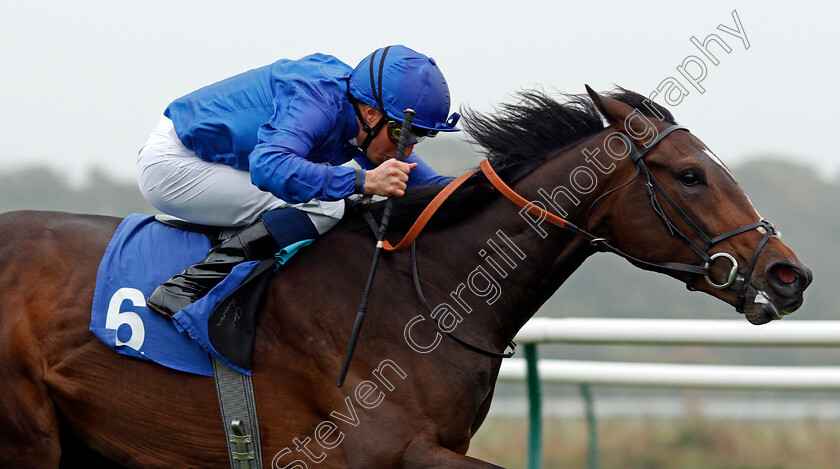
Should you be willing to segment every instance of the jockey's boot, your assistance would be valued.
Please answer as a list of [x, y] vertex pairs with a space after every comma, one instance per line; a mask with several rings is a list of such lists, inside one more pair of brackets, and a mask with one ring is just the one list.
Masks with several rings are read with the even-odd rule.
[[189, 267], [157, 287], [148, 298], [147, 304], [150, 309], [168, 318], [203, 297], [227, 276], [237, 264], [248, 261], [268, 259], [283, 248], [304, 240], [311, 240], [318, 236], [318, 232], [306, 213], [293, 208], [289, 207], [268, 211], [257, 220], [209, 251], [205, 259]]

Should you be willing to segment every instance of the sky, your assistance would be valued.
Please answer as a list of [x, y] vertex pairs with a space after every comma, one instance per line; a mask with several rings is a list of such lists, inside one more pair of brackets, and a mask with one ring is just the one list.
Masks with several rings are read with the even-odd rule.
[[[648, 96], [669, 85], [673, 99], [682, 87], [688, 93], [667, 108], [729, 165], [769, 155], [808, 165], [830, 179], [840, 175], [840, 153], [833, 142], [840, 124], [837, 113], [840, 30], [835, 24], [840, 15], [840, 2], [655, 2], [463, 1], [353, 3], [345, 1], [142, 1], [27, 2], [0, 0], [0, 172], [41, 164], [81, 181], [93, 168], [121, 180], [133, 180], [137, 152], [169, 102], [200, 87], [281, 58], [297, 58], [316, 52], [331, 54], [352, 66], [379, 46], [401, 43], [435, 58], [449, 82], [454, 110], [463, 106], [488, 113], [518, 90], [541, 87], [549, 91], [584, 93], [584, 83], [603, 91], [618, 85]], [[716, 65], [692, 43], [692, 36], [701, 43], [714, 33], [731, 49], [727, 54], [719, 44], [707, 44]], [[680, 70], [693, 77], [704, 76], [693, 86]], [[654, 99], [664, 105], [664, 91]]]

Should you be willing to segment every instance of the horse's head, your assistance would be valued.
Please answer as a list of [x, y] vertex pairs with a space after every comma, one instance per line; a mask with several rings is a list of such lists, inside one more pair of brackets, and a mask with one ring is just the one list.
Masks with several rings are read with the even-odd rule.
[[[774, 226], [761, 218], [727, 168], [702, 141], [672, 120], [661, 108], [650, 105], [645, 109], [637, 109], [621, 101], [596, 93], [587, 87], [589, 95], [614, 132], [602, 142], [610, 156], [628, 160], [623, 173], [627, 179], [616, 182], [615, 189], [597, 201], [588, 220], [589, 227], [599, 236], [603, 236], [622, 251], [648, 264], [636, 265], [664, 272], [685, 282], [689, 288], [703, 291], [734, 305], [752, 324], [762, 324], [791, 313], [802, 305], [804, 291], [813, 279], [810, 270], [799, 262], [792, 250], [782, 243]], [[648, 116], [658, 113], [661, 119]], [[640, 105], [644, 98], [638, 95]]]

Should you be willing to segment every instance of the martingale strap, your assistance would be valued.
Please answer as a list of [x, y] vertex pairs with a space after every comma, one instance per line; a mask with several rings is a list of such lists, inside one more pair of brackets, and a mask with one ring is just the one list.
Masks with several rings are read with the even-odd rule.
[[411, 257], [413, 278], [416, 291], [421, 301], [428, 311], [431, 318], [438, 326], [442, 332], [456, 342], [472, 351], [488, 357], [504, 359], [512, 357], [515, 353], [517, 344], [512, 341], [506, 347], [511, 350], [501, 353], [484, 349], [459, 338], [450, 332], [446, 331], [441, 325], [438, 317], [435, 316], [434, 311], [428, 302], [422, 290], [419, 274], [416, 251], [416, 244], [411, 243]]
[[[470, 350], [485, 356], [502, 359], [509, 358], [515, 354], [516, 344], [512, 341], [507, 346], [510, 350], [501, 353], [485, 349], [468, 342], [443, 329], [440, 325], [439, 320], [435, 315], [422, 290], [420, 282], [415, 241], [433, 215], [455, 190], [461, 186], [464, 182], [477, 173], [476, 171], [463, 174], [451, 182], [429, 203], [401, 241], [395, 246], [391, 245], [387, 240], [383, 242], [383, 248], [388, 251], [400, 251], [412, 247], [411, 258], [413, 278], [416, 291], [421, 301], [426, 308], [431, 318], [448, 337]], [[366, 218], [374, 232], [378, 234], [378, 228], [375, 222]], [[369, 211], [364, 214], [370, 217]]]

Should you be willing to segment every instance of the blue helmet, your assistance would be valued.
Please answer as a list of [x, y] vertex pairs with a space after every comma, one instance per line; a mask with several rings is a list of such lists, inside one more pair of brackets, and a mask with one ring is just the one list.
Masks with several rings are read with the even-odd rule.
[[440, 131], [447, 132], [461, 130], [455, 126], [460, 117], [458, 113], [449, 114], [450, 100], [449, 88], [443, 75], [433, 59], [401, 45], [393, 45], [375, 51], [360, 62], [350, 75], [349, 90], [352, 96], [362, 102], [384, 111], [390, 119], [401, 122], [406, 109], [411, 108], [416, 112], [412, 126], [435, 132]]

